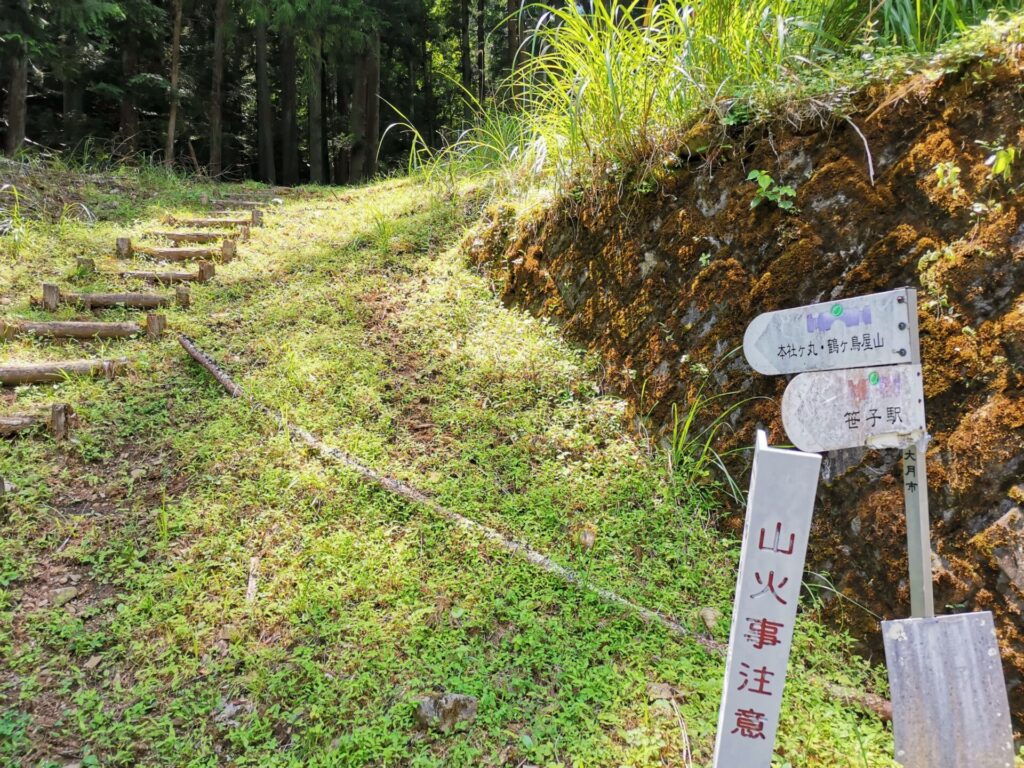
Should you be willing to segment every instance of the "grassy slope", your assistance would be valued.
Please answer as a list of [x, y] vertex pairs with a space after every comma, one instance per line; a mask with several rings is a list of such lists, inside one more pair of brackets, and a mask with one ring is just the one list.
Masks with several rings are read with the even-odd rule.
[[[228, 399], [170, 338], [83, 346], [137, 360], [132, 372], [112, 382], [72, 381], [50, 388], [23, 388], [4, 412], [56, 399], [73, 403], [83, 422], [72, 443], [59, 447], [43, 436], [0, 443], [0, 473], [21, 487], [0, 520], [0, 763], [59, 764], [91, 754], [102, 765], [682, 765], [681, 744], [688, 733], [698, 766], [708, 763], [724, 662], [540, 572], [308, 455], [242, 403]], [[729, 616], [737, 546], [717, 539], [707, 520], [716, 511], [706, 491], [669, 487], [661, 458], [623, 428], [620, 402], [600, 392], [598, 366], [561, 342], [552, 328], [501, 306], [452, 249], [464, 225], [464, 213], [411, 182], [389, 182], [344, 195], [325, 191], [289, 201], [210, 285], [196, 287], [191, 312], [169, 311], [171, 326], [194, 335], [260, 400], [367, 462], [428, 489], [445, 505], [528, 541], [630, 598], [675, 615], [699, 632], [699, 608], [713, 605]], [[822, 697], [819, 679], [872, 687], [837, 637], [803, 620], [779, 741], [779, 766], [886, 766], [892, 739], [875, 721]], [[5, 253], [0, 296], [15, 296], [14, 314], [33, 315], [25, 300], [42, 279], [83, 287], [112, 288], [111, 279], [74, 277], [73, 256], [96, 255], [108, 272], [117, 223], [86, 225], [29, 225], [18, 257]], [[415, 696], [433, 690], [454, 690], [481, 698], [477, 721], [449, 735], [419, 732], [412, 719]], [[199, 191], [161, 182], [153, 195], [114, 211], [113, 218], [138, 217], [141, 234], [165, 208], [186, 208]], [[80, 354], [43, 342], [0, 344], [0, 359], [47, 359]], [[573, 531], [585, 523], [597, 527], [597, 546], [588, 554], [574, 545]], [[649, 685], [666, 682], [678, 691], [673, 701], [651, 699]], [[63, 607], [52, 606], [53, 591], [71, 584], [80, 594]], [[253, 558], [259, 558], [256, 601], [244, 599]], [[722, 620], [714, 634], [724, 641], [728, 622]]]

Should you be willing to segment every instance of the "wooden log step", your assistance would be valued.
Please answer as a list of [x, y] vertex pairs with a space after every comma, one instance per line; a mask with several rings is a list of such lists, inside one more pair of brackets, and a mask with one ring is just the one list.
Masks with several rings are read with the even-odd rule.
[[76, 360], [51, 363], [7, 364], [0, 365], [0, 385], [13, 386], [27, 384], [60, 382], [71, 376], [104, 376], [110, 379], [129, 362], [125, 359], [98, 359], [94, 360]]
[[262, 226], [263, 220], [262, 210], [254, 209], [249, 217], [215, 217], [181, 218], [170, 216], [164, 218], [166, 224], [204, 228], [255, 226], [256, 227]]
[[49, 413], [0, 415], [0, 436], [9, 437], [27, 431], [42, 428], [49, 429], [57, 440], [63, 440], [68, 436], [70, 429], [70, 421], [74, 411], [68, 404], [53, 404]]
[[224, 240], [219, 247], [160, 247], [136, 245], [128, 238], [117, 238], [116, 245], [116, 251], [119, 258], [129, 258], [135, 255], [141, 255], [161, 261], [176, 262], [183, 262], [200, 259], [219, 259], [224, 262], [229, 262], [237, 256], [237, 244], [235, 240]]
[[208, 205], [216, 209], [222, 210], [226, 210], [234, 208], [242, 210], [253, 210], [266, 207], [271, 201], [264, 201], [240, 199], [216, 199], [209, 201]]
[[124, 338], [144, 334], [152, 338], [158, 337], [166, 327], [166, 319], [161, 315], [152, 314], [147, 315], [145, 327], [136, 323], [124, 322], [109, 323], [105, 322], [53, 321], [41, 322], [21, 320], [8, 320], [0, 319], [0, 338], [10, 339], [17, 336], [28, 335], [45, 336], [55, 338], [91, 339], [96, 338]]
[[48, 311], [56, 311], [61, 303], [78, 304], [90, 309], [122, 306], [131, 308], [152, 309], [168, 306], [175, 302], [186, 308], [190, 305], [190, 296], [187, 288], [179, 289], [174, 297], [166, 295], [139, 293], [90, 293], [84, 294], [62, 293], [55, 284], [42, 284], [42, 307]]
[[212, 197], [208, 194], [202, 194], [200, 200], [202, 204], [209, 204], [222, 200], [257, 200], [265, 202], [273, 202], [276, 196], [272, 190], [264, 189], [225, 189], [217, 190], [217, 197]]
[[244, 241], [248, 239], [249, 227], [244, 226], [236, 230], [224, 231], [191, 232], [161, 231], [149, 233], [153, 237], [169, 240], [175, 244], [186, 243], [197, 243], [201, 244], [214, 242], [218, 240], [239, 238]]
[[197, 273], [183, 272], [123, 271], [118, 273], [120, 277], [140, 280], [151, 283], [166, 285], [191, 282], [206, 283], [215, 276], [215, 268], [213, 262], [201, 261], [198, 265]]

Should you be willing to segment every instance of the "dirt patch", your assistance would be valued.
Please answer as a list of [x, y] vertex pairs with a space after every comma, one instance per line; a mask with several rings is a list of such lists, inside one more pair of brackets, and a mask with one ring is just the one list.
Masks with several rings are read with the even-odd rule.
[[388, 293], [376, 291], [361, 295], [360, 300], [370, 313], [366, 323], [367, 343], [370, 347], [388, 351], [387, 360], [391, 375], [385, 386], [388, 401], [396, 407], [398, 414], [398, 427], [419, 449], [430, 450], [435, 443], [437, 432], [432, 415], [432, 399], [428, 396], [417, 391], [422, 389], [422, 382], [432, 375], [419, 356], [401, 341], [401, 331], [398, 320], [406, 306], [398, 293], [389, 289]]
[[[710, 376], [716, 388], [773, 398], [737, 410], [720, 449], [752, 444], [754, 427], [768, 427], [775, 443], [785, 442], [778, 406], [786, 381], [755, 375], [737, 353], [746, 324], [760, 312], [910, 285], [918, 289], [928, 414], [933, 440], [929, 451], [937, 604], [954, 610], [987, 609], [995, 612], [1015, 711], [1024, 712], [1024, 578], [1016, 578], [1015, 563], [1024, 563], [1024, 532], [1005, 517], [1019, 514], [1020, 499], [1012, 496], [1024, 464], [1024, 206], [1013, 182], [992, 178], [987, 160], [1000, 147], [1024, 147], [1024, 99], [1019, 56], [1007, 54], [964, 65], [939, 77], [920, 77], [894, 90], [868, 89], [849, 118], [811, 126], [777, 124], [736, 131], [712, 168], [705, 157], [665, 175], [657, 192], [625, 203], [611, 191], [557, 204], [542, 216], [519, 224], [510, 208], [492, 207], [481, 230], [470, 235], [466, 248], [504, 287], [505, 300], [561, 321], [565, 334], [602, 353], [615, 386], [666, 423], [673, 403], [687, 404]], [[827, 457], [810, 553], [810, 569], [829, 572], [840, 590], [888, 619], [909, 614], [902, 502], [896, 457], [890, 453], [855, 450]], [[797, 189], [798, 213], [788, 214], [767, 203], [752, 209], [751, 169], [761, 169]], [[879, 635], [875, 619], [834, 599], [832, 611], [877, 651]], [[732, 509], [720, 522], [738, 532], [741, 510]]]
[[[51, 487], [52, 493], [45, 514], [37, 516], [35, 534], [40, 541], [54, 541], [54, 546], [37, 552], [31, 573], [11, 585], [13, 616], [11, 636], [13, 655], [42, 643], [53, 642], [57, 660], [67, 652], [67, 662], [54, 661], [33, 679], [36, 686], [30, 698], [17, 700], [22, 681], [13, 670], [0, 670], [0, 690], [7, 692], [0, 695], [0, 705], [20, 709], [32, 718], [26, 735], [34, 746], [33, 755], [39, 758], [81, 758], [83, 742], [60, 725], [73, 708], [68, 693], [69, 665], [91, 684], [131, 686], [130, 673], [99, 644], [95, 648], [90, 636], [100, 637], [115, 615], [118, 587], [81, 560], [79, 548], [118, 540], [135, 526], [146, 539], [157, 536], [142, 515], [185, 491], [187, 481], [175, 465], [173, 452], [125, 443], [111, 450], [109, 460], [86, 463], [75, 454], [61, 451], [52, 457]], [[55, 627], [75, 625], [75, 640], [67, 641]], [[99, 483], [86, 478], [104, 478]], [[42, 622], [47, 628], [32, 628]]]

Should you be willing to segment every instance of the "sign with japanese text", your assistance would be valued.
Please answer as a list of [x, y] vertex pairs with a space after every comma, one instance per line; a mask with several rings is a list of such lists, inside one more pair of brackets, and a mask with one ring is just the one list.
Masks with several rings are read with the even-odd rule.
[[714, 768], [768, 768], [771, 762], [794, 627], [821, 460], [819, 455], [768, 447], [765, 433], [759, 430], [755, 450], [732, 621], [723, 697], [720, 706]]
[[782, 417], [785, 430], [792, 443], [801, 450], [816, 452], [854, 447], [899, 448], [921, 439], [925, 433], [924, 399], [921, 366], [917, 364], [816, 372], [800, 374], [789, 383], [782, 400]]
[[769, 375], [788, 374], [920, 362], [917, 336], [916, 291], [905, 288], [887, 292], [856, 297], [761, 314], [748, 325], [744, 337], [743, 350], [748, 363], [758, 372]]

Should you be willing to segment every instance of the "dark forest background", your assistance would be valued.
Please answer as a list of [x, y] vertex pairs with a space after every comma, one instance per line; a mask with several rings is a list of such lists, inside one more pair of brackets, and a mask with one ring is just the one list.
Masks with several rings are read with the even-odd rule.
[[406, 160], [410, 132], [385, 130], [390, 123], [409, 121], [426, 141], [437, 146], [469, 118], [467, 102], [499, 96], [496, 85], [509, 72], [523, 37], [517, 0], [65, 0], [0, 0], [0, 84], [3, 100], [3, 149], [11, 157], [26, 148], [52, 150], [75, 156], [157, 162], [226, 179], [254, 178], [271, 183], [357, 183]]

